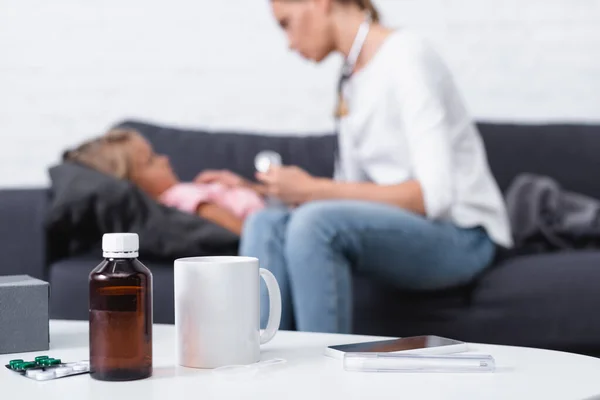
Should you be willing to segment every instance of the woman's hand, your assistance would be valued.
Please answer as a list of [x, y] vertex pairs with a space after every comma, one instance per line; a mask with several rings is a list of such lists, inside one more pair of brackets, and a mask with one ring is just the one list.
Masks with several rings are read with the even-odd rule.
[[197, 175], [197, 176], [194, 180], [195, 183], [207, 184], [212, 183], [219, 183], [225, 186], [230, 187], [234, 187], [249, 186], [249, 182], [248, 182], [242, 177], [230, 171], [226, 170], [206, 170]]
[[267, 173], [257, 173], [256, 178], [265, 185], [267, 193], [281, 200], [288, 205], [297, 205], [305, 203], [311, 200], [316, 189], [319, 179], [312, 176], [302, 169], [295, 166], [287, 166], [285, 167], [271, 167]]
[[264, 185], [255, 183], [247, 180], [240, 176], [228, 170], [206, 170], [202, 172], [195, 178], [194, 182], [202, 184], [218, 183], [231, 188], [238, 188], [243, 187], [252, 190], [262, 197], [266, 194], [266, 189]]

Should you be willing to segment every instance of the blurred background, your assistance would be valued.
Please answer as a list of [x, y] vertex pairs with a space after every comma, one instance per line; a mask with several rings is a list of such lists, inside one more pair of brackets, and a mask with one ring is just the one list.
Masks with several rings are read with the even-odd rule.
[[[303, 61], [287, 49], [286, 39], [272, 20], [267, 0], [164, 0], [0, 0], [0, 187], [48, 185], [47, 166], [57, 161], [62, 151], [126, 118], [185, 127], [294, 135], [329, 132], [333, 129], [332, 110], [340, 60], [334, 57], [319, 66]], [[450, 65], [477, 121], [537, 122], [600, 121], [600, 0], [379, 0], [374, 3], [380, 7], [387, 26], [414, 28], [431, 40]]]

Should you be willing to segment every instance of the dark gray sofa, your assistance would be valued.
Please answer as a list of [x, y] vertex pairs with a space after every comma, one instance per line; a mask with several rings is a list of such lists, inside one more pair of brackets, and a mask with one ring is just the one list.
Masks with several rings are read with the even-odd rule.
[[[470, 286], [441, 292], [425, 293], [402, 292], [381, 282], [375, 282], [360, 276], [355, 277], [355, 333], [397, 336], [436, 334], [469, 341], [550, 348], [600, 356], [600, 319], [595, 314], [600, 304], [600, 250], [499, 257], [494, 266]], [[87, 319], [87, 276], [101, 259], [100, 247], [90, 254], [67, 255], [66, 249], [50, 246], [44, 230], [44, 217], [50, 194], [46, 188], [0, 191], [0, 248], [1, 252], [0, 275], [23, 273], [47, 280], [51, 283], [51, 317], [63, 319]], [[480, 127], [493, 171], [502, 189], [506, 189], [517, 173], [526, 172], [550, 175], [568, 189], [600, 198], [600, 182], [596, 173], [600, 168], [600, 125], [518, 125], [481, 123]], [[247, 177], [252, 177], [254, 156], [259, 150], [272, 149], [281, 152], [285, 163], [300, 165], [316, 176], [331, 176], [335, 138], [331, 135], [299, 137], [273, 136], [219, 132], [214, 133], [154, 126], [132, 121], [123, 123], [137, 128], [149, 138], [158, 151], [170, 156], [175, 169], [182, 179], [192, 179], [198, 171], [207, 168], [229, 168]], [[141, 258], [151, 269], [155, 278], [155, 323], [173, 323], [173, 281], [172, 264], [145, 259], [142, 253]]]

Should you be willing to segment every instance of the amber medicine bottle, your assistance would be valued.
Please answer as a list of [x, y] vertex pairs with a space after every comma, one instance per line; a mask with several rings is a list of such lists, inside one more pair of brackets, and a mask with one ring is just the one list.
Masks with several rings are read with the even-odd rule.
[[89, 325], [90, 373], [92, 378], [105, 381], [126, 381], [146, 378], [152, 376], [152, 334], [153, 314], [152, 291], [153, 285], [151, 271], [138, 260], [139, 238], [135, 233], [113, 233], [104, 235], [102, 244], [104, 260], [89, 274]]

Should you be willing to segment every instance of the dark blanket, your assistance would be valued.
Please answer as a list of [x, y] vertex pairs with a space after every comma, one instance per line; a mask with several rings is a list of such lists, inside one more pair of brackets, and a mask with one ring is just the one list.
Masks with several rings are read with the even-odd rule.
[[89, 250], [98, 246], [104, 233], [119, 232], [131, 232], [138, 233], [140, 240], [140, 257], [172, 260], [180, 257], [214, 255], [236, 255], [239, 237], [233, 233], [205, 219], [164, 206], [158, 203], [129, 182], [116, 179], [83, 166], [72, 163], [64, 163], [50, 169], [52, 199], [47, 216], [47, 231], [52, 248], [61, 248], [66, 256]]
[[506, 202], [515, 241], [515, 248], [524, 252], [542, 252], [562, 250], [593, 248], [600, 248], [600, 201], [590, 197], [563, 189], [554, 179], [546, 176], [530, 174], [522, 174], [515, 179], [507, 191]]

